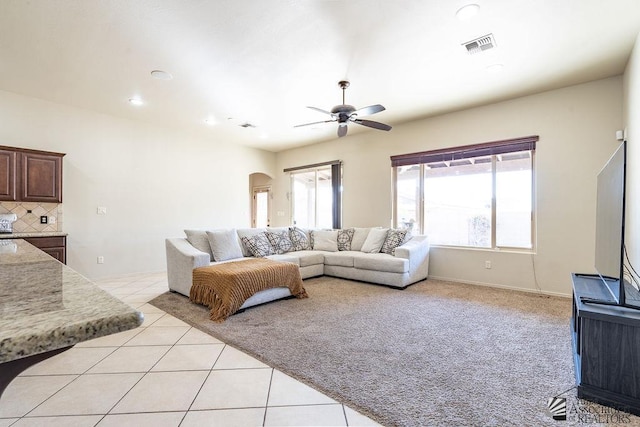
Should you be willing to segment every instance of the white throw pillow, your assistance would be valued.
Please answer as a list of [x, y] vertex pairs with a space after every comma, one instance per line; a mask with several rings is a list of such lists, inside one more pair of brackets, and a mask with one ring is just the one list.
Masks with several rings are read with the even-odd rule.
[[210, 261], [213, 261], [213, 255], [208, 238], [206, 231], [202, 230], [184, 230], [187, 237], [187, 241], [195, 248], [203, 252], [207, 253], [210, 257]]
[[316, 230], [312, 231], [313, 235], [313, 250], [321, 250], [333, 252], [338, 252], [338, 245], [337, 241], [338, 235], [338, 231], [333, 231]]
[[220, 230], [206, 231], [213, 256], [214, 261], [223, 261], [233, 259], [242, 258], [243, 254], [240, 242], [235, 228], [230, 230]]
[[362, 246], [361, 251], [367, 253], [379, 253], [385, 241], [387, 236], [388, 230], [387, 228], [374, 228], [370, 230], [368, 235], [363, 245]]
[[352, 238], [351, 245], [351, 251], [361, 251], [362, 246], [369, 234], [370, 228], [354, 228], [354, 234]]

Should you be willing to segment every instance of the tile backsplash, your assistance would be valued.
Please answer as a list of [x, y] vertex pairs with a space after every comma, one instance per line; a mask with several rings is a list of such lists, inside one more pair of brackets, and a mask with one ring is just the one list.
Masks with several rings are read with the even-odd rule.
[[[15, 213], [17, 216], [17, 221], [13, 223], [13, 232], [62, 232], [63, 212], [62, 204], [54, 203], [30, 202], [6, 202], [2, 201], [0, 204], [0, 213]], [[40, 216], [47, 216], [50, 221], [46, 224], [40, 224]], [[55, 218], [55, 223], [51, 223], [51, 217]]]

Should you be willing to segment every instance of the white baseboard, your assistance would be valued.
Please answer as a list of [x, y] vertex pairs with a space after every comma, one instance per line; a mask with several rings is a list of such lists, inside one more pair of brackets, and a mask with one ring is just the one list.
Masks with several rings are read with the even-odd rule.
[[429, 275], [427, 279], [441, 280], [443, 281], [454, 282], [473, 285], [489, 287], [512, 290], [544, 295], [560, 297], [566, 298], [570, 298], [573, 296], [570, 294], [555, 292], [545, 291], [537, 289], [525, 288], [490, 283], [474, 281], [465, 280], [456, 278], [444, 277]]

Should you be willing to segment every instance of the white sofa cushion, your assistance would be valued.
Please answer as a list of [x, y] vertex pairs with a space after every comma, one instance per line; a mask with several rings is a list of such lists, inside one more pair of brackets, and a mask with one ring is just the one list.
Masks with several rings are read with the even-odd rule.
[[354, 263], [354, 267], [358, 269], [381, 271], [395, 273], [405, 273], [409, 272], [409, 260], [402, 258], [397, 258], [391, 255], [380, 253], [354, 253], [353, 257]]
[[300, 267], [305, 267], [315, 265], [320, 265], [324, 264], [325, 252], [321, 252], [310, 250], [306, 251], [302, 251], [292, 252], [286, 255], [294, 256], [298, 258]]
[[324, 261], [325, 265], [330, 265], [348, 267], [354, 267], [354, 257], [352, 251], [338, 251], [340, 252], [328, 253], [324, 254]]
[[354, 230], [354, 234], [352, 238], [351, 245], [351, 250], [356, 251], [360, 251], [368, 235], [371, 228], [359, 228], [355, 227]]
[[379, 253], [386, 239], [388, 228], [374, 228], [370, 230], [368, 235], [363, 245], [362, 246], [361, 251], [367, 253]]
[[231, 229], [229, 230], [215, 230], [206, 232], [214, 261], [222, 261], [240, 258], [243, 258], [243, 253], [236, 229]]
[[208, 237], [205, 230], [184, 230], [188, 242], [195, 248], [202, 252], [208, 253], [210, 257], [210, 261], [214, 260]]
[[313, 237], [313, 249], [331, 252], [338, 252], [338, 231], [332, 230], [333, 231], [317, 230], [312, 231]]

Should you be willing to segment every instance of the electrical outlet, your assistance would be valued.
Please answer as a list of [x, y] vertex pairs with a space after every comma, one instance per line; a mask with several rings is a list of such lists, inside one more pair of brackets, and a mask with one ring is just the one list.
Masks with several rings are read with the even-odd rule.
[[48, 217], [45, 215], [41, 216], [40, 217], [40, 223], [43, 224], [47, 224], [48, 222]]
[[489, 260], [485, 261], [485, 268], [487, 269], [491, 269], [492, 267], [491, 261], [487, 261]]
[[97, 259], [97, 264], [104, 264], [104, 257], [102, 256], [98, 256]]

